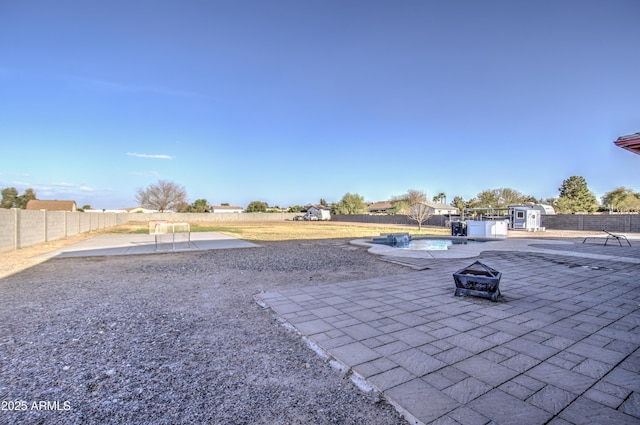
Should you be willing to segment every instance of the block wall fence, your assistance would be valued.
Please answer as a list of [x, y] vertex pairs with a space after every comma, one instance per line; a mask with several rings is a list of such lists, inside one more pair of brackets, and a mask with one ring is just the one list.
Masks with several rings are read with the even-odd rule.
[[[222, 214], [200, 213], [154, 213], [150, 214], [65, 212], [55, 211], [36, 211], [17, 209], [0, 209], [0, 253], [23, 248], [41, 243], [58, 240], [81, 233], [108, 228], [128, 222], [168, 221], [179, 222], [272, 222], [293, 220], [298, 213], [226, 213]], [[640, 214], [609, 214], [599, 215], [560, 214], [542, 216], [542, 225], [548, 229], [569, 230], [600, 231], [604, 229], [615, 232], [627, 232], [640, 233]], [[364, 215], [333, 215], [332, 222], [353, 222], [377, 224], [393, 224], [416, 225], [404, 215]], [[425, 225], [448, 227], [448, 216], [431, 216]]]
[[207, 222], [256, 221], [279, 221], [292, 220], [299, 213], [229, 213], [221, 214], [199, 213], [156, 213], [146, 214], [112, 213], [108, 212], [97, 213], [51, 211], [38, 211], [18, 209], [0, 209], [0, 253], [23, 248], [42, 243], [54, 241], [82, 233], [104, 229], [131, 221], [141, 222], [154, 221]]
[[54, 241], [78, 234], [115, 226], [128, 221], [128, 214], [108, 213], [102, 213], [98, 214], [78, 212], [48, 211], [42, 210], [38, 211], [18, 209], [0, 209], [0, 252], [10, 251], [23, 248], [41, 243]]

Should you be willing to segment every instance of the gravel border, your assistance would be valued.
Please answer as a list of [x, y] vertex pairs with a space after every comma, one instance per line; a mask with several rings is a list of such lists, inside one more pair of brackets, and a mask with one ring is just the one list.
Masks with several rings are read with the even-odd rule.
[[128, 256], [54, 259], [1, 279], [0, 336], [0, 423], [5, 424], [148, 424], [210, 423], [215, 424], [400, 424], [407, 423], [393, 408], [374, 393], [364, 393], [343, 374], [311, 350], [296, 333], [282, 326], [273, 314], [253, 301], [256, 293], [295, 286], [364, 279], [400, 273], [412, 273], [410, 269], [378, 260], [361, 248], [350, 246], [347, 240], [267, 242], [256, 248]]

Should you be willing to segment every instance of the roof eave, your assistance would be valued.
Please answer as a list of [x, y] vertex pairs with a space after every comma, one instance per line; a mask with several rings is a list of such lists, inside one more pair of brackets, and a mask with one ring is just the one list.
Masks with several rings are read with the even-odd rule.
[[628, 136], [624, 136], [617, 139], [614, 144], [619, 147], [634, 153], [636, 154], [640, 154], [640, 133], [636, 133], [636, 134]]

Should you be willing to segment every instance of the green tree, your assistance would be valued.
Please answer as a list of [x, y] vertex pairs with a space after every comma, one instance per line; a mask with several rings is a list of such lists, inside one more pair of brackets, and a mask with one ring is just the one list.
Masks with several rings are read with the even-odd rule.
[[186, 191], [183, 186], [177, 184], [166, 180], [159, 180], [157, 184], [153, 184], [144, 189], [138, 189], [134, 199], [144, 208], [155, 209], [161, 212], [164, 212], [169, 210], [180, 211], [186, 208], [188, 205], [186, 201], [187, 195]]
[[246, 212], [266, 212], [269, 205], [265, 202], [259, 201], [253, 201], [246, 207]]
[[24, 193], [20, 196], [16, 188], [10, 187], [2, 190], [1, 192], [2, 198], [0, 202], [0, 208], [18, 208], [25, 209], [27, 204], [29, 200], [37, 199], [36, 195], [34, 190], [30, 188], [25, 189]]
[[422, 191], [411, 189], [404, 194], [392, 197], [391, 201], [394, 206], [395, 212], [397, 214], [403, 214], [407, 215], [411, 213], [411, 207], [418, 204], [423, 204], [427, 202], [426, 194]]
[[14, 187], [10, 187], [2, 190], [1, 192], [2, 196], [2, 200], [0, 202], [0, 207], [5, 208], [15, 208], [16, 200], [18, 196], [18, 191]]
[[210, 211], [209, 202], [205, 199], [197, 199], [191, 204], [187, 207], [187, 212], [201, 213], [205, 213]]
[[602, 202], [610, 211], [623, 212], [638, 211], [640, 200], [640, 194], [632, 192], [634, 190], [623, 187], [619, 187], [605, 194], [602, 198]]
[[490, 207], [495, 208], [501, 208], [510, 205], [522, 203], [525, 196], [516, 190], [508, 188], [500, 188], [496, 189], [486, 190], [478, 194], [475, 200], [476, 208]]
[[362, 214], [367, 212], [367, 206], [365, 202], [363, 197], [357, 194], [346, 193], [341, 200], [334, 207], [334, 214]]
[[321, 198], [319, 203], [321, 204], [319, 205], [326, 206], [324, 207], [328, 206], [328, 205], [327, 201], [323, 198]]
[[640, 192], [635, 194], [627, 197], [623, 202], [620, 207], [622, 212], [640, 212]]
[[586, 180], [580, 176], [572, 176], [563, 181], [559, 191], [559, 196], [556, 204], [556, 208], [559, 213], [574, 213], [581, 212], [592, 213], [596, 211], [598, 207], [597, 201], [595, 196], [588, 188]]
[[462, 211], [465, 207], [465, 202], [463, 198], [459, 196], [455, 196], [453, 200], [450, 205], [458, 209], [461, 214]]
[[30, 188], [27, 188], [22, 195], [18, 196], [16, 199], [16, 208], [18, 208], [25, 209], [29, 201], [37, 199], [36, 194], [34, 190]]

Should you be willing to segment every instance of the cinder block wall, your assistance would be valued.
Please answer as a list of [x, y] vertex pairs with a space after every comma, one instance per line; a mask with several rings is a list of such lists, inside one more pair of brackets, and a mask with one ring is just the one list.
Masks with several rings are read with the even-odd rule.
[[80, 213], [76, 213], [78, 212], [73, 213], [69, 212], [70, 213], [66, 213], [66, 235], [67, 237], [75, 235], [80, 232]]
[[46, 221], [45, 226], [46, 236], [45, 241], [52, 241], [66, 237], [66, 212], [62, 211], [46, 211]]
[[58, 240], [67, 237], [83, 232], [114, 226], [128, 221], [128, 214], [105, 213], [97, 214], [78, 212], [44, 211], [31, 211], [19, 209], [0, 209], [0, 252], [23, 248], [40, 243]]
[[19, 209], [0, 209], [0, 252], [23, 248], [48, 241], [53, 241], [78, 234], [110, 227], [131, 221], [147, 221], [151, 220], [189, 222], [262, 221], [280, 221], [291, 220], [300, 213], [233, 213], [223, 214], [201, 213], [167, 213], [145, 214], [107, 213], [63, 212], [53, 211], [30, 211]]
[[640, 214], [595, 214], [591, 215], [583, 214], [559, 214], [555, 215], [542, 215], [542, 226], [549, 229], [570, 230], [600, 231], [605, 230], [615, 232], [633, 232], [640, 233]]
[[84, 214], [79, 215], [79, 233], [83, 233], [88, 232], [91, 230], [91, 214], [86, 213]]
[[46, 211], [18, 210], [17, 248], [21, 248], [34, 245], [46, 241]]
[[17, 210], [13, 209], [0, 209], [0, 252], [12, 250], [16, 248], [17, 216]]

